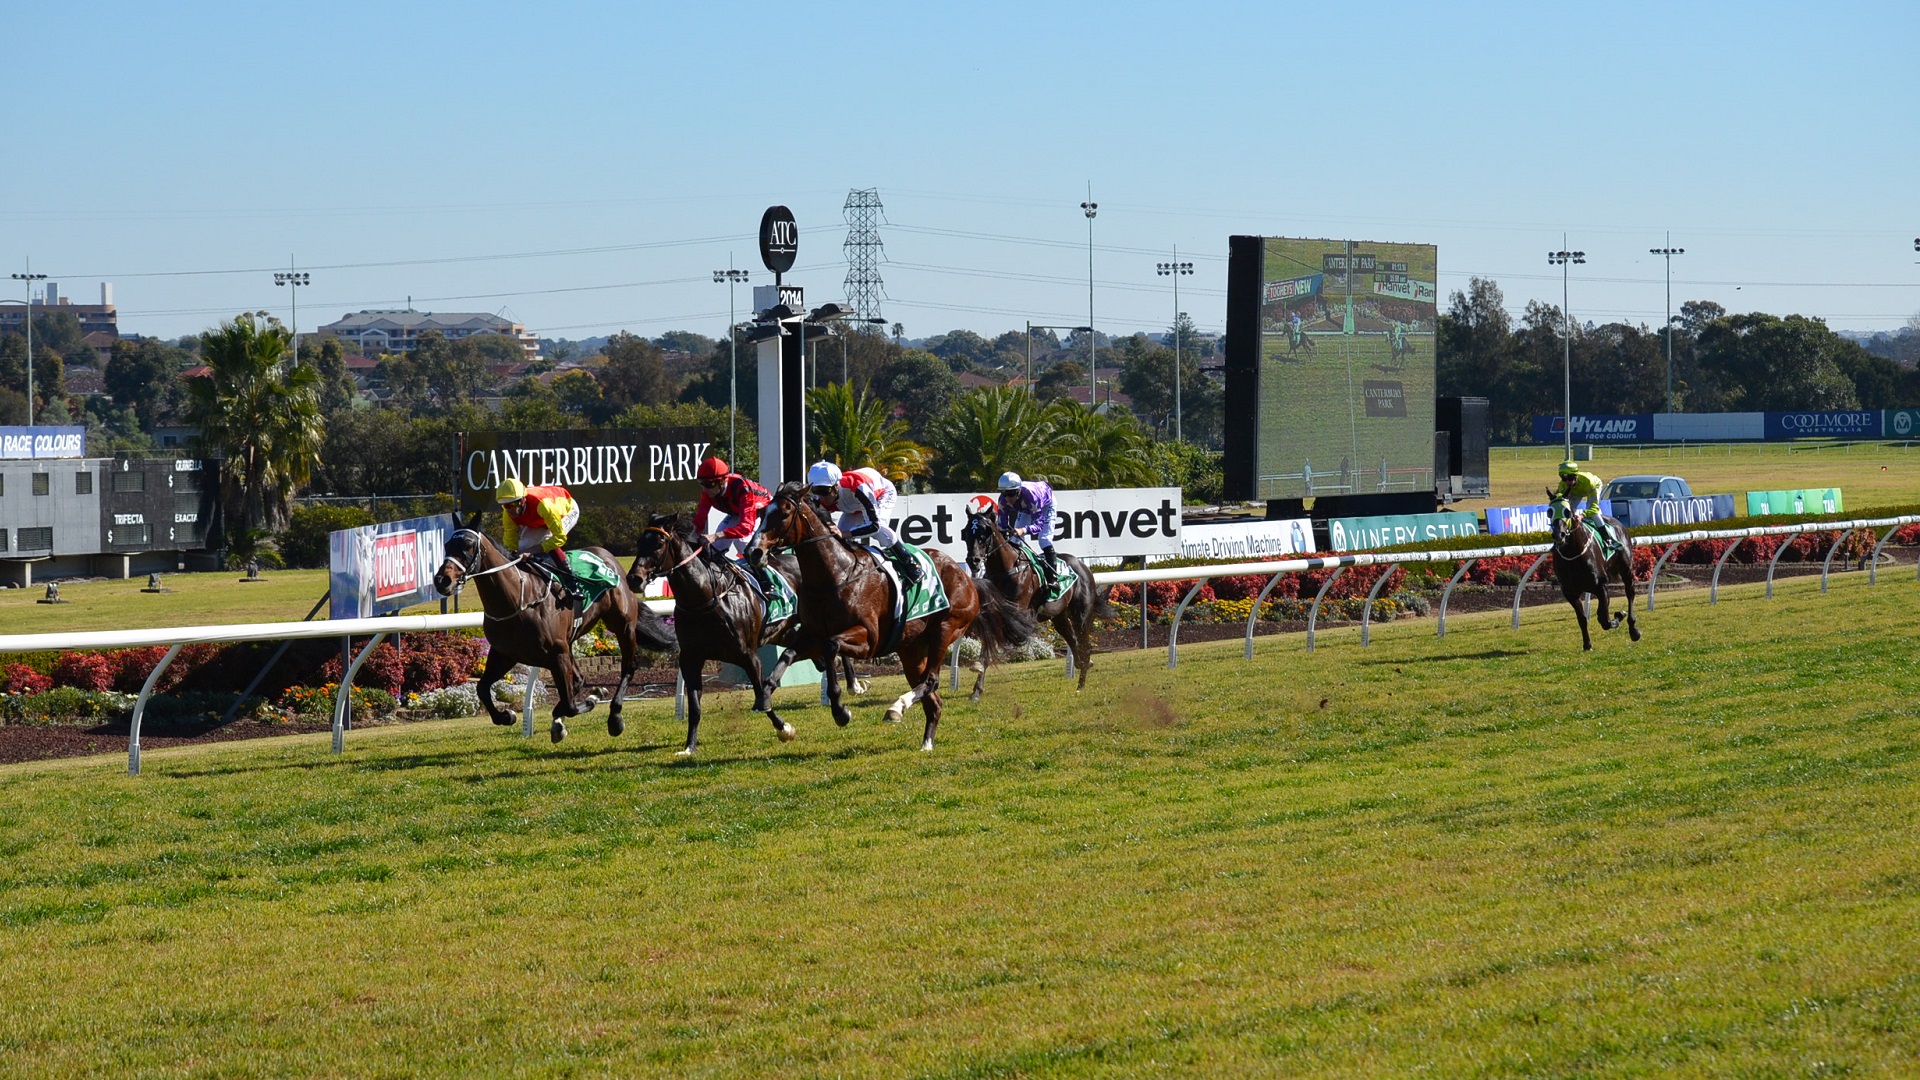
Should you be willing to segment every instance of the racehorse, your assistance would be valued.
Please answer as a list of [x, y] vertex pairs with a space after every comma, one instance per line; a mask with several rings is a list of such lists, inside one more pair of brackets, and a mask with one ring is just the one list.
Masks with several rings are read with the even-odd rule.
[[1593, 649], [1583, 597], [1589, 595], [1596, 597], [1598, 621], [1604, 631], [1617, 627], [1621, 619], [1609, 619], [1608, 579], [1620, 582], [1626, 597], [1625, 619], [1632, 642], [1642, 639], [1633, 615], [1635, 584], [1630, 538], [1619, 521], [1609, 516], [1601, 521], [1613, 541], [1615, 550], [1610, 556], [1603, 556], [1601, 546], [1588, 527], [1575, 513], [1564, 496], [1549, 490], [1553, 569], [1565, 597], [1578, 616], [1585, 652]]
[[896, 650], [910, 688], [888, 708], [887, 721], [899, 721], [913, 701], [921, 702], [926, 719], [921, 750], [932, 750], [942, 707], [938, 692], [941, 659], [979, 617], [983, 644], [992, 650], [1022, 643], [1033, 633], [1033, 619], [993, 589], [979, 590], [965, 570], [940, 551], [927, 551], [948, 597], [948, 608], [895, 626], [890, 579], [880, 568], [880, 556], [836, 534], [813, 510], [800, 483], [783, 483], [767, 511], [759, 549], [762, 556], [781, 546], [794, 548], [800, 571], [799, 626], [792, 631], [792, 642], [799, 651], [818, 655], [827, 674], [829, 703], [836, 722], [844, 726], [852, 717], [841, 701], [836, 661], [843, 656], [866, 660]]
[[[630, 590], [639, 595], [653, 577], [666, 576], [675, 599], [674, 634], [678, 642], [680, 671], [687, 704], [687, 739], [679, 755], [691, 755], [697, 747], [697, 731], [702, 713], [703, 666], [711, 659], [741, 666], [754, 685], [754, 711], [766, 713], [781, 741], [791, 741], [797, 733], [773, 710], [770, 697], [780, 674], [796, 655], [788, 648], [770, 678], [763, 668], [758, 647], [782, 641], [796, 620], [790, 617], [768, 621], [762, 598], [723, 557], [712, 555], [695, 530], [693, 521], [674, 514], [655, 514], [642, 535], [625, 579]], [[770, 570], [795, 585], [800, 580], [797, 562], [789, 551], [772, 555]], [[865, 684], [855, 678], [850, 657], [843, 660], [846, 680], [860, 694]]]
[[[1049, 603], [1043, 575], [1034, 567], [1018, 541], [1012, 540], [999, 528], [993, 510], [977, 511], [970, 506], [961, 535], [966, 544], [969, 569], [1040, 620], [1049, 620], [1067, 644], [1078, 672], [1077, 689], [1083, 689], [1091, 664], [1093, 619], [1110, 611], [1102, 591], [1095, 587], [1092, 572], [1080, 558], [1061, 552], [1056, 557], [1062, 568], [1078, 575], [1072, 587]], [[984, 690], [986, 651], [983, 647], [982, 662], [970, 700], [977, 701]]]
[[[621, 676], [609, 702], [608, 731], [613, 737], [623, 733], [623, 698], [638, 661], [638, 650], [669, 651], [674, 647], [673, 632], [620, 581], [583, 612], [577, 623], [572, 608], [560, 604], [561, 594], [550, 577], [524, 566], [479, 529], [485, 515], [478, 511], [445, 541], [445, 559], [432, 580], [441, 595], [449, 595], [468, 581], [474, 583], [483, 604], [484, 630], [490, 651], [477, 688], [479, 700], [495, 725], [511, 725], [515, 717], [494, 704], [491, 688], [518, 663], [549, 670], [557, 696], [550, 732], [553, 743], [566, 738], [565, 718], [585, 713], [600, 703], [594, 697], [578, 697], [583, 689], [571, 651], [572, 640], [596, 624], [604, 626], [618, 639], [622, 655]], [[611, 554], [600, 548], [584, 547], [615, 566]]]

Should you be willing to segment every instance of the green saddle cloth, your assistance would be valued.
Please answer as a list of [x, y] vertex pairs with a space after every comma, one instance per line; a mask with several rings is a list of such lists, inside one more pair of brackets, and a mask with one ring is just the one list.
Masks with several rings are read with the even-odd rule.
[[[1072, 589], [1079, 576], [1064, 560], [1058, 560], [1056, 553], [1058, 576], [1052, 588], [1048, 590], [1044, 602], [1049, 603], [1059, 599]], [[1019, 542], [1018, 547], [1035, 573], [1044, 583], [1045, 579], [1044, 559], [1042, 555], [1027, 543]]]
[[736, 569], [743, 574], [754, 589], [761, 594], [765, 613], [765, 620], [769, 623], [790, 618], [797, 612], [797, 594], [788, 580], [776, 570], [769, 567], [767, 576], [773, 582], [773, 590], [770, 594], [762, 588], [760, 580], [754, 576], [743, 559], [729, 557]]
[[[905, 586], [905, 594], [901, 607], [901, 623], [923, 617], [948, 609], [950, 604], [936, 566], [924, 550], [903, 542], [902, 547], [921, 569], [920, 582]], [[891, 561], [876, 552], [876, 556], [884, 562]], [[892, 567], [897, 575], [898, 568]]]
[[617, 567], [588, 551], [570, 550], [566, 552], [570, 568], [586, 595], [581, 610], [591, 606], [620, 582], [620, 575]]

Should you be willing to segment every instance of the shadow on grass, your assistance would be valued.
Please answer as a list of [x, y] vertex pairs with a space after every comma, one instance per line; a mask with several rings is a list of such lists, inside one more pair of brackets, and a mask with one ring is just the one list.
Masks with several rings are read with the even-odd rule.
[[1447, 663], [1480, 660], [1492, 660], [1531, 656], [1531, 650], [1490, 649], [1478, 652], [1441, 655], [1392, 658], [1364, 659], [1352, 662], [1359, 666], [1398, 666], [1410, 663]]

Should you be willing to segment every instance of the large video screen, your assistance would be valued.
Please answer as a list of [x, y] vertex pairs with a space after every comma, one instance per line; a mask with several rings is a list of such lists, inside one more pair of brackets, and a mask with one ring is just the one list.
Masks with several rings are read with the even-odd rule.
[[[1240, 399], [1250, 424], [1240, 424], [1242, 451], [1252, 449], [1251, 468], [1243, 471], [1245, 497], [1264, 500], [1433, 490], [1435, 411], [1436, 246], [1319, 239], [1234, 237], [1235, 242], [1258, 240], [1257, 331], [1238, 335], [1239, 364], [1229, 361], [1254, 383], [1252, 401]], [[1238, 291], [1252, 309], [1255, 298], [1244, 279]], [[1251, 258], [1236, 260], [1243, 272], [1252, 269]]]

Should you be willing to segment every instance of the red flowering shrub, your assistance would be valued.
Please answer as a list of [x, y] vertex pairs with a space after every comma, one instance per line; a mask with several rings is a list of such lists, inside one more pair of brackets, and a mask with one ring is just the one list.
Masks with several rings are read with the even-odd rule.
[[[1147, 602], [1150, 609], [1170, 609], [1176, 606], [1198, 579], [1188, 579], [1176, 581], [1158, 581], [1146, 583]], [[1202, 585], [1195, 598], [1195, 602], [1216, 599], [1211, 585]]]
[[[355, 685], [380, 689], [398, 697], [409, 692], [423, 692], [466, 681], [484, 654], [481, 639], [448, 634], [409, 635], [399, 647], [392, 640], [384, 641], [369, 654], [355, 676]], [[344, 669], [342, 658], [335, 654], [320, 670], [324, 680], [337, 683]]]
[[51, 677], [40, 673], [24, 663], [15, 663], [6, 666], [0, 673], [0, 691], [12, 694], [38, 694], [52, 689], [55, 683]]
[[90, 691], [105, 691], [112, 688], [115, 677], [115, 665], [111, 657], [105, 653], [68, 651], [60, 654], [53, 665], [52, 677], [56, 685]]
[[1269, 575], [1250, 574], [1223, 577], [1212, 579], [1211, 584], [1216, 598], [1230, 600], [1245, 599], [1257, 596], [1269, 579]]
[[165, 655], [167, 648], [160, 646], [147, 646], [116, 650], [107, 654], [113, 665], [113, 689], [123, 693], [137, 693], [141, 690], [147, 676]]

